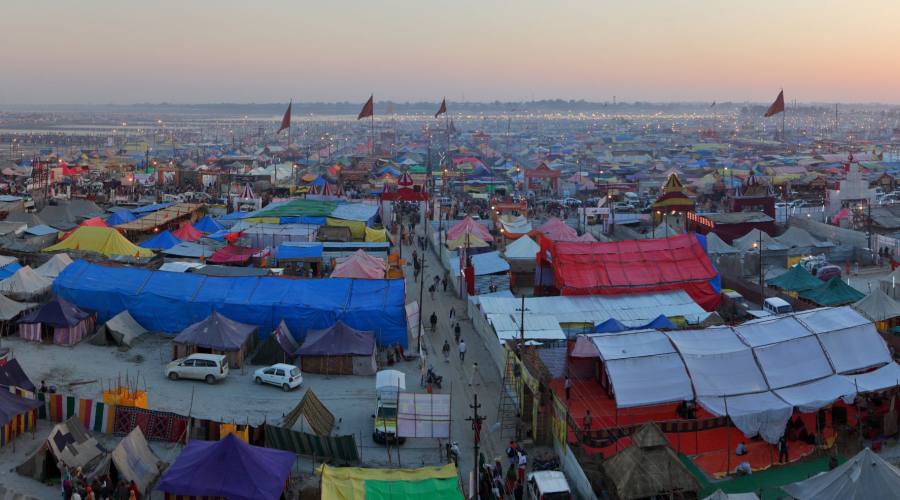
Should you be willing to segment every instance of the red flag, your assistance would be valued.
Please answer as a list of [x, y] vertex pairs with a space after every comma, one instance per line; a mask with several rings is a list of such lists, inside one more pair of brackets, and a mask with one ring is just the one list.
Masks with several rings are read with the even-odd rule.
[[374, 114], [374, 104], [373, 95], [370, 95], [370, 97], [364, 105], [357, 118], [360, 119], [373, 116]]
[[779, 93], [776, 99], [770, 106], [763, 117], [770, 117], [780, 113], [784, 112], [785, 108], [784, 98], [782, 89]]
[[442, 101], [438, 110], [435, 114], [434, 117], [436, 118], [440, 115], [447, 112], [446, 100], [445, 97]]
[[292, 102], [291, 100], [288, 107], [283, 116], [280, 127], [276, 133], [280, 133], [281, 131], [289, 128], [291, 123], [291, 118]]

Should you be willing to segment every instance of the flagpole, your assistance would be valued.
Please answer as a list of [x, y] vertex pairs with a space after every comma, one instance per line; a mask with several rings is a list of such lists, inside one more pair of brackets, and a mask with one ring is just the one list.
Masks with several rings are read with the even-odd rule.
[[[783, 106], [784, 108], [783, 112], [782, 113], [782, 143], [786, 142], [785, 127], [785, 118], [787, 106]], [[781, 90], [783, 96], [783, 87]], [[782, 98], [783, 101], [783, 97]]]

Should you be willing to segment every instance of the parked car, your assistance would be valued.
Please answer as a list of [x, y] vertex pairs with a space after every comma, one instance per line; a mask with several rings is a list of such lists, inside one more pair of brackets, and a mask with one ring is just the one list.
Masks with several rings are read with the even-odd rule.
[[570, 488], [564, 474], [559, 471], [548, 470], [533, 472], [528, 475], [527, 487], [525, 494], [525, 498], [529, 500], [570, 500], [572, 496]]
[[816, 277], [823, 281], [827, 281], [834, 277], [839, 277], [842, 275], [842, 271], [840, 267], [836, 265], [827, 265], [818, 269], [815, 274]]
[[293, 365], [278, 363], [271, 366], [256, 370], [254, 374], [254, 382], [257, 384], [269, 384], [281, 387], [283, 391], [287, 392], [302, 385], [303, 380], [301, 372], [299, 368]]
[[199, 353], [195, 353], [183, 358], [178, 359], [169, 363], [166, 368], [166, 376], [172, 380], [177, 380], [181, 378], [189, 379], [204, 380], [209, 384], [213, 384], [227, 377], [229, 370], [228, 362], [225, 355]]
[[792, 306], [786, 301], [777, 297], [770, 298], [766, 298], [763, 304], [763, 309], [772, 314], [787, 314], [793, 312]]

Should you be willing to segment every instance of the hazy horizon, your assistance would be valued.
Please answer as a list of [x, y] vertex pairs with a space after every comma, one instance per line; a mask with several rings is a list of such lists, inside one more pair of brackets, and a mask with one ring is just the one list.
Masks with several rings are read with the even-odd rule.
[[557, 99], [569, 100], [674, 103], [710, 102], [769, 103], [783, 87], [788, 103], [900, 104], [900, 65], [892, 63], [900, 47], [892, 22], [900, 17], [900, 2], [865, 0], [849, 3], [832, 0], [738, 3], [707, 0], [647, 0], [626, 4], [585, 0], [549, 1], [460, 0], [451, 4], [394, 0], [378, 2], [339, 0], [326, 4], [275, 0], [210, 2], [166, 0], [144, 3], [91, 0], [76, 2], [35, 1], [7, 4], [0, 43], [11, 50], [0, 51], [0, 105], [122, 105], [155, 103], [188, 104], [309, 102], [363, 102], [373, 92], [379, 101], [439, 102], [443, 96], [454, 102], [515, 102]]

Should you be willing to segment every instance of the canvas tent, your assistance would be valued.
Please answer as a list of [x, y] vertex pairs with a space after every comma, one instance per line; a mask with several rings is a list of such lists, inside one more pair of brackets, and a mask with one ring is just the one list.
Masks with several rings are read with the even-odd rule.
[[728, 244], [715, 233], [710, 233], [705, 235], [707, 244], [707, 252], [711, 255], [720, 255], [740, 253], [740, 250], [737, 249]]
[[240, 368], [244, 360], [252, 346], [257, 328], [256, 326], [240, 323], [224, 316], [217, 311], [213, 311], [206, 319], [191, 325], [186, 328], [173, 339], [174, 353], [173, 359], [177, 359], [196, 352], [223, 354], [227, 356], [230, 368]]
[[36, 410], [44, 405], [42, 402], [35, 399], [24, 398], [15, 394], [4, 388], [0, 393], [0, 447], [5, 446], [18, 435], [27, 431], [34, 429], [38, 415]]
[[4, 364], [0, 366], [0, 386], [9, 387], [17, 387], [26, 391], [32, 392], [36, 392], [36, 388], [25, 373], [17, 359], [13, 358], [8, 361]]
[[767, 280], [766, 284], [789, 292], [802, 292], [823, 286], [825, 283], [814, 276], [802, 266], [798, 264], [793, 266], [786, 272], [774, 278]]
[[198, 231], [205, 233], [214, 233], [221, 230], [226, 229], [220, 223], [208, 216], [205, 216], [195, 222], [193, 226]]
[[192, 226], [189, 222], [184, 222], [178, 229], [172, 233], [172, 235], [182, 241], [189, 242], [194, 242], [198, 240], [203, 237], [203, 234]]
[[111, 454], [111, 463], [110, 474], [111, 480], [115, 483], [120, 479], [134, 482], [140, 494], [147, 494], [149, 486], [159, 477], [161, 461], [150, 448], [140, 426], [135, 426], [133, 430], [121, 440]]
[[71, 258], [66, 253], [54, 254], [47, 262], [35, 269], [35, 271], [38, 275], [51, 280], [55, 279], [63, 269], [73, 262]]
[[137, 246], [147, 249], [158, 251], [167, 250], [182, 242], [168, 230], [164, 230], [153, 237], [142, 242]]
[[300, 356], [302, 371], [312, 373], [359, 375], [373, 375], [377, 371], [376, 354], [376, 346], [374, 332], [357, 330], [350, 327], [341, 321], [329, 328], [320, 330], [310, 330], [307, 334], [306, 338], [297, 352]]
[[865, 295], [849, 285], [836, 276], [820, 287], [799, 293], [799, 297], [821, 306], [839, 306], [853, 303], [863, 299]]
[[253, 353], [252, 364], [268, 365], [280, 363], [294, 364], [294, 360], [297, 356], [299, 345], [291, 333], [286, 324], [282, 321], [269, 337], [265, 339]]
[[14, 301], [0, 294], [0, 335], [9, 335], [17, 330], [17, 326], [13, 321], [23, 312], [32, 308], [37, 304], [29, 303], [23, 303]]
[[852, 305], [853, 309], [872, 321], [878, 322], [885, 321], [895, 318], [900, 317], [900, 304], [889, 296], [879, 288], [875, 288], [869, 295], [853, 304]]
[[896, 498], [900, 495], [900, 470], [890, 464], [867, 447], [852, 458], [830, 471], [824, 472], [802, 481], [783, 486], [782, 489], [794, 498], [801, 500], [862, 500]]
[[281, 496], [295, 460], [294, 453], [249, 445], [231, 433], [219, 441], [191, 440], [164, 474], [156, 489], [165, 493], [167, 497], [187, 498], [196, 497], [226, 498], [230, 500], [278, 500]]
[[383, 259], [371, 256], [361, 249], [343, 259], [339, 260], [331, 274], [331, 278], [383, 279], [385, 276], [386, 265]]
[[64, 240], [43, 249], [42, 252], [71, 251], [91, 252], [110, 257], [117, 256], [139, 258], [148, 258], [154, 255], [152, 251], [137, 246], [127, 239], [116, 229], [105, 227], [82, 226], [74, 231]]
[[25, 301], [34, 300], [38, 300], [43, 297], [49, 292], [52, 285], [51, 281], [39, 275], [28, 265], [19, 269], [10, 277], [0, 281], [0, 293], [12, 299]]
[[24, 339], [35, 342], [44, 342], [51, 337], [54, 344], [71, 346], [81, 341], [83, 337], [93, 331], [94, 319], [92, 314], [82, 310], [73, 304], [57, 297], [49, 302], [23, 316], [18, 322], [19, 326], [19, 336]]
[[604, 461], [602, 465], [606, 479], [610, 484], [613, 497], [620, 500], [675, 496], [682, 497], [695, 497], [700, 489], [699, 483], [670, 447], [668, 440], [656, 424], [651, 423], [643, 426], [633, 435], [631, 445]]
[[108, 345], [112, 344], [125, 347], [130, 348], [137, 339], [148, 331], [136, 322], [126, 309], [109, 320], [103, 325], [99, 327], [97, 332], [91, 339], [91, 343], [95, 345]]
[[93, 477], [99, 472], [103, 472], [105, 468], [107, 452], [85, 428], [78, 416], [73, 416], [67, 420], [54, 426], [45, 441], [36, 452], [23, 463], [16, 468], [16, 472], [24, 476], [33, 478], [40, 481], [61, 477], [61, 473], [57, 464], [61, 464], [72, 470], [80, 467], [84, 475], [89, 478]]

